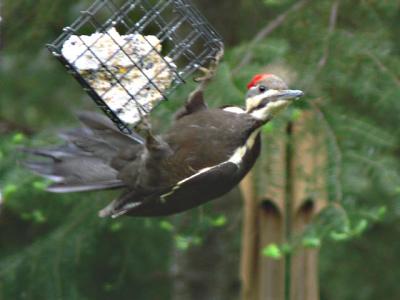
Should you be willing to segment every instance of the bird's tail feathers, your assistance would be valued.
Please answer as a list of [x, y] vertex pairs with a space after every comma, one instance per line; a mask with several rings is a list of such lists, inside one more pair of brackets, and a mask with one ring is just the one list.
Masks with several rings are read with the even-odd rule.
[[117, 171], [104, 162], [101, 158], [91, 157], [83, 153], [76, 150], [69, 152], [70, 147], [66, 146], [52, 149], [20, 149], [24, 152], [30, 154], [36, 158], [22, 163], [23, 165], [38, 175], [48, 179], [54, 182], [46, 189], [51, 192], [62, 193], [77, 192], [117, 188], [125, 186], [123, 182], [117, 178]]
[[39, 175], [49, 179], [54, 182], [47, 190], [58, 193], [75, 192], [117, 188], [125, 186], [123, 182], [118, 178], [118, 172], [112, 164], [116, 155], [121, 151], [131, 147], [136, 151], [137, 146], [144, 143], [143, 139], [139, 134], [127, 135], [120, 132], [109, 119], [102, 115], [90, 112], [79, 112], [78, 117], [84, 127], [63, 131], [59, 136], [65, 141], [65, 145], [51, 148], [44, 148], [36, 149], [28, 148], [20, 149], [24, 152], [29, 154], [33, 159], [23, 162], [26, 167]]

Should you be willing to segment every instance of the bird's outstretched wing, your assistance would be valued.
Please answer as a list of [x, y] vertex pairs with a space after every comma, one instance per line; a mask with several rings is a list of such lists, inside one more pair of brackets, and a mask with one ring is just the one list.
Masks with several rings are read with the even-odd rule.
[[145, 139], [137, 133], [133, 132], [129, 135], [121, 133], [111, 120], [102, 114], [86, 111], [80, 111], [76, 113], [79, 120], [85, 127], [89, 128], [94, 132], [96, 136], [105, 140], [111, 144], [121, 145], [121, 142], [124, 146], [128, 141], [128, 143], [133, 141], [139, 144], [145, 144]]
[[226, 187], [232, 187], [238, 182], [229, 182], [236, 179], [234, 175], [240, 168], [234, 163], [228, 161], [211, 167], [200, 170], [195, 174], [177, 183], [173, 186], [157, 191], [146, 197], [141, 197], [134, 191], [127, 192], [104, 208], [99, 214], [102, 217], [110, 216], [115, 217], [126, 214], [132, 216], [141, 216], [145, 217], [150, 216], [165, 216], [184, 211], [200, 205], [218, 197], [227, 192]]
[[131, 149], [135, 150], [141, 148], [144, 141], [142, 137], [138, 135], [130, 136], [124, 134], [119, 131], [109, 119], [102, 115], [90, 112], [79, 112], [78, 117], [84, 127], [61, 132], [60, 137], [65, 141], [65, 145], [61, 146], [43, 149], [34, 149], [26, 148], [21, 150], [33, 156], [30, 160], [24, 162], [25, 166], [41, 176], [51, 179], [54, 183], [48, 187], [48, 191], [61, 193], [72, 192], [76, 192], [124, 187], [125, 183], [118, 178], [118, 169], [113, 166], [114, 158], [121, 152]]

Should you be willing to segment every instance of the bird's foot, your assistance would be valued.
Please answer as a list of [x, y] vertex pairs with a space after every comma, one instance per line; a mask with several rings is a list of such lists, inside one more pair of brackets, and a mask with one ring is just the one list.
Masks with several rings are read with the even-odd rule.
[[139, 124], [138, 123], [135, 129], [143, 135], [146, 140], [150, 137], [153, 137], [152, 132], [152, 128], [151, 123], [148, 116], [147, 115], [143, 116], [142, 117], [142, 118]]
[[151, 123], [148, 117], [144, 116], [141, 122], [136, 128], [136, 129], [140, 130], [145, 140], [145, 145], [147, 149], [148, 150], [153, 153], [163, 151], [167, 153], [170, 149], [167, 143], [164, 142], [159, 136], [155, 136], [152, 131], [152, 128]]
[[198, 70], [203, 73], [203, 76], [201, 76], [194, 78], [194, 81], [197, 83], [206, 82], [210, 80], [215, 76], [216, 71], [217, 70], [211, 67], [208, 69], [204, 67], [199, 67]]
[[209, 68], [201, 67], [201, 66], [197, 69], [204, 74], [203, 75], [203, 76], [198, 77], [193, 80], [198, 83], [202, 83], [209, 82], [215, 75], [217, 71], [218, 66], [224, 54], [224, 49], [222, 44], [220, 49], [216, 54], [216, 56], [212, 58], [210, 64]]

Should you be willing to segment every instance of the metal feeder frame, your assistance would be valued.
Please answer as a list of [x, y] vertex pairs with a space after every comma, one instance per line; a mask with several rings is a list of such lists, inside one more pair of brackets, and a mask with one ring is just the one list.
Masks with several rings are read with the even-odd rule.
[[[201, 67], [206, 67], [216, 56], [223, 46], [221, 37], [212, 27], [205, 18], [192, 4], [190, 0], [160, 0], [156, 1], [146, 0], [97, 0], [86, 10], [69, 26], [64, 28], [62, 34], [52, 43], [46, 45], [49, 50], [67, 69], [75, 78], [103, 112], [114, 122], [121, 132], [128, 134], [132, 134], [132, 129], [124, 122], [109, 107], [91, 85], [79, 72], [72, 63], [65, 58], [61, 51], [64, 43], [73, 35], [87, 34], [88, 26], [93, 34], [95, 32], [106, 33], [112, 26], [124, 29], [120, 34], [125, 34], [139, 33], [145, 36], [150, 28], [154, 31], [162, 46], [164, 42], [168, 42], [171, 46], [167, 54], [160, 54], [155, 47], [149, 43], [152, 49], [148, 54], [155, 51], [163, 58], [166, 65], [173, 73], [174, 79], [169, 89], [162, 91], [153, 80], [161, 71], [151, 79], [145, 73], [142, 66], [132, 60], [133, 66], [143, 74], [151, 85], [167, 100], [167, 95], [171, 92], [197, 70]], [[85, 45], [87, 49], [81, 56], [88, 51], [98, 60], [100, 64], [111, 76], [115, 82], [108, 90], [119, 84], [129, 95], [130, 101], [135, 101], [139, 112], [148, 113], [135, 98], [146, 86], [132, 95], [117, 76], [106, 66], [106, 61], [101, 61], [90, 48], [95, 42], [91, 45]], [[174, 68], [163, 56], [171, 57], [178, 68]], [[119, 50], [129, 57], [122, 47], [118, 44]], [[135, 20], [133, 14], [140, 14], [139, 19]]]

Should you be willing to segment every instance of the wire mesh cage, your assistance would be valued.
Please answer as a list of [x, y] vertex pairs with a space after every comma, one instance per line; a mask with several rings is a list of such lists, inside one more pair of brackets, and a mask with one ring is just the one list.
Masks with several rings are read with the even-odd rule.
[[123, 132], [129, 134], [132, 128], [160, 102], [167, 99], [168, 94], [201, 67], [206, 67], [223, 47], [221, 38], [204, 17], [192, 4], [189, 0], [97, 0], [87, 10], [83, 11], [77, 20], [70, 27], [65, 27], [62, 34], [52, 43], [47, 45], [49, 49], [78, 81], [96, 103], [118, 127]]

